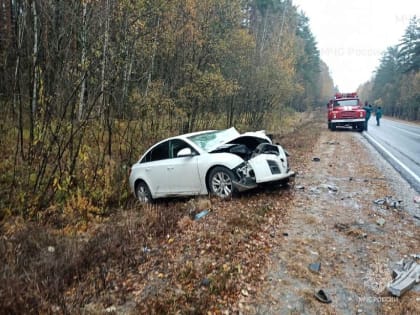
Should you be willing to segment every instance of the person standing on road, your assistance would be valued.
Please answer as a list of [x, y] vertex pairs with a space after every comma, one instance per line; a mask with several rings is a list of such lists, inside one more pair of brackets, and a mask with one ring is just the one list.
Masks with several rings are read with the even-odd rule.
[[380, 106], [376, 109], [375, 117], [376, 116], [377, 127], [378, 126], [380, 126], [380, 120], [382, 116], [382, 110]]
[[368, 101], [366, 101], [364, 107], [362, 108], [366, 111], [365, 122], [365, 129], [367, 132], [368, 128], [368, 122], [370, 118], [372, 110], [372, 105], [368, 104]]

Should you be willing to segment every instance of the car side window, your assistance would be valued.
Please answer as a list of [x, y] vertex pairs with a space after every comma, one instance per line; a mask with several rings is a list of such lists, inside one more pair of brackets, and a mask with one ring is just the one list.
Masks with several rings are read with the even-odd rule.
[[166, 141], [162, 143], [155, 147], [147, 153], [140, 163], [142, 163], [167, 159], [169, 158], [169, 141]]
[[192, 151], [193, 152], [197, 154], [197, 152], [188, 144], [184, 141], [179, 139], [174, 139], [170, 141], [170, 146], [169, 144], [170, 150], [170, 158], [176, 158], [179, 151], [185, 148], [190, 148]]

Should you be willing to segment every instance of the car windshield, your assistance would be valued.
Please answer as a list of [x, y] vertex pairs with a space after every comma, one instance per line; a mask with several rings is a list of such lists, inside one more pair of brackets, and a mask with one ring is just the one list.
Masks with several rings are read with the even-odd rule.
[[195, 143], [197, 145], [204, 150], [208, 152], [229, 141], [240, 135], [237, 130], [233, 128], [217, 131], [213, 131], [201, 134], [188, 137], [188, 139]]
[[358, 106], [358, 99], [348, 99], [346, 100], [335, 100], [334, 103], [334, 107], [343, 106]]

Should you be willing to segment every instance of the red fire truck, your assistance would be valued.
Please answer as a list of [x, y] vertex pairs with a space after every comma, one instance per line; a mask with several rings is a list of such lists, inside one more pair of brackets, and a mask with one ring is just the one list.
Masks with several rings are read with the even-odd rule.
[[365, 128], [365, 119], [366, 113], [364, 109], [362, 108], [362, 104], [358, 97], [357, 93], [336, 93], [333, 99], [330, 100], [328, 104], [328, 128], [331, 130], [335, 130], [337, 126], [349, 126], [359, 131], [363, 131]]

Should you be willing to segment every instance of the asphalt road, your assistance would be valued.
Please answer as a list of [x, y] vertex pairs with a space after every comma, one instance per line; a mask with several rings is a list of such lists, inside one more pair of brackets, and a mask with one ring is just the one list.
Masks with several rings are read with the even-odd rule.
[[368, 131], [363, 132], [364, 135], [370, 143], [376, 147], [385, 158], [390, 162], [393, 167], [397, 169], [416, 191], [420, 193], [420, 127], [413, 124], [398, 122], [384, 118], [382, 118], [380, 126], [376, 126], [376, 121], [375, 116], [372, 116], [369, 122]]

